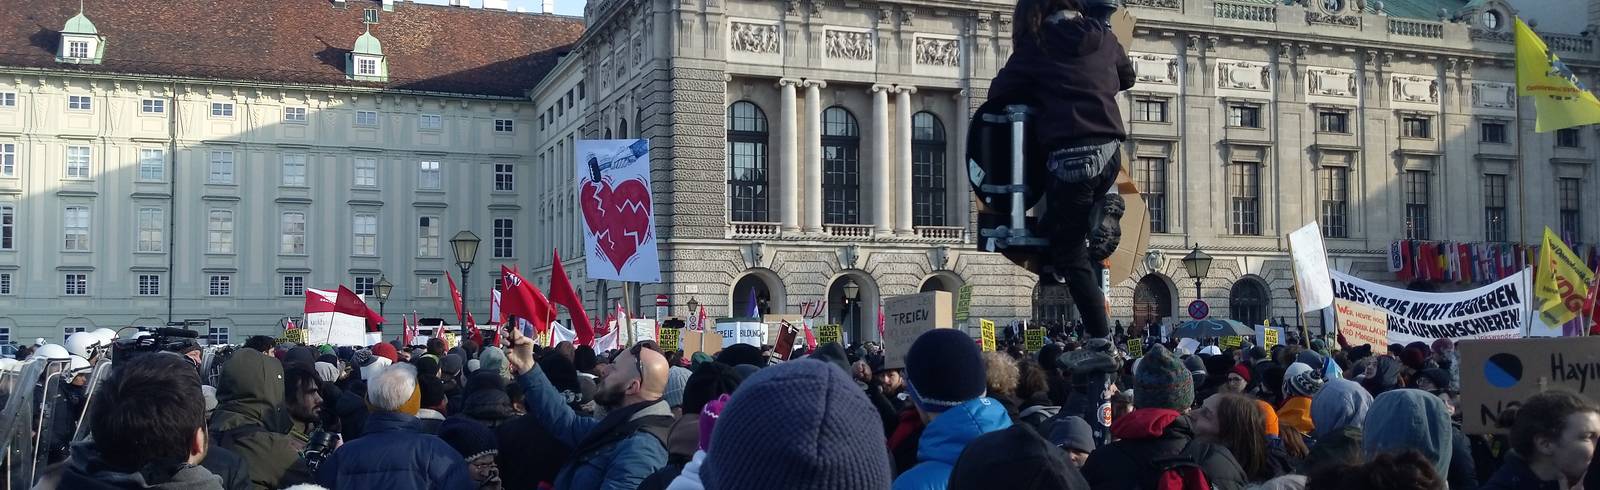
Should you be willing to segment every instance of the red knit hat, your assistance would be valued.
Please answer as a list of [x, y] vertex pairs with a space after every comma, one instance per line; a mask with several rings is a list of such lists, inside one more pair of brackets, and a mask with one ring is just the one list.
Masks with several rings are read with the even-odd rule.
[[398, 355], [394, 347], [387, 343], [379, 343], [372, 346], [371, 350], [373, 355], [385, 358], [393, 362], [398, 362]]
[[1241, 364], [1237, 364], [1232, 368], [1231, 372], [1240, 376], [1247, 383], [1251, 382], [1251, 373], [1247, 365]]

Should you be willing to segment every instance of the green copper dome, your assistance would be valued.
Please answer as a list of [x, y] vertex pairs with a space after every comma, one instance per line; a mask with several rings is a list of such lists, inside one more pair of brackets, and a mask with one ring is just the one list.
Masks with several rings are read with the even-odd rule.
[[97, 28], [84, 14], [80, 13], [67, 21], [63, 30], [64, 33], [85, 34], [98, 35]]
[[382, 55], [382, 47], [380, 41], [368, 32], [364, 32], [356, 41], [354, 47], [353, 52], [359, 54]]

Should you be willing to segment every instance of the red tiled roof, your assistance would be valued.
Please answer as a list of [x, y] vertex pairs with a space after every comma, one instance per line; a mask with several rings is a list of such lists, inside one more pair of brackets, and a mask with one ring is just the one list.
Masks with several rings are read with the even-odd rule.
[[[536, 85], [585, 30], [579, 18], [400, 2], [392, 12], [383, 12], [377, 0], [349, 0], [342, 9], [329, 0], [87, 0], [85, 13], [107, 42], [102, 65], [59, 64], [54, 60], [64, 23], [78, 12], [78, 0], [0, 0], [0, 65], [73, 70], [271, 82], [352, 85], [450, 93], [519, 96]], [[346, 81], [345, 57], [363, 31], [363, 9], [379, 8], [379, 22], [371, 31], [382, 43], [390, 72], [387, 84]]]

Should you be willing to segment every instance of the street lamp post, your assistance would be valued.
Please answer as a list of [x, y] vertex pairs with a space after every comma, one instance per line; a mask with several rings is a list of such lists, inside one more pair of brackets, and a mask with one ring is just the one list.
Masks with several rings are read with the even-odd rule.
[[468, 291], [469, 277], [470, 270], [475, 261], [477, 250], [481, 241], [479, 237], [467, 230], [463, 230], [454, 235], [450, 241], [456, 262], [461, 272], [461, 289], [462, 303], [461, 313], [458, 317], [458, 325], [466, 329], [466, 319]]
[[1198, 244], [1195, 244], [1191, 252], [1181, 259], [1186, 270], [1195, 281], [1197, 300], [1201, 298], [1201, 282], [1207, 275], [1213, 258], [1199, 249]]
[[380, 318], [384, 313], [384, 306], [392, 291], [393, 287], [392, 283], [385, 278], [387, 277], [381, 275], [375, 286], [375, 294], [376, 298], [380, 304]]
[[859, 340], [860, 335], [857, 315], [855, 311], [859, 294], [859, 286], [853, 280], [850, 280], [842, 287], [845, 301], [844, 322], [850, 326], [851, 334]]
[[[698, 301], [692, 296], [688, 301], [686, 305], [688, 309], [685, 319], [696, 318], [697, 313], [699, 305]], [[699, 326], [702, 328], [704, 326]]]

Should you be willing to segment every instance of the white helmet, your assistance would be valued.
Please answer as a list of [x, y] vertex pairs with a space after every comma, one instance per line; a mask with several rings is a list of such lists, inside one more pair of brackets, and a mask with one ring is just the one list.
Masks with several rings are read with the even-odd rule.
[[67, 360], [70, 356], [70, 353], [60, 345], [47, 343], [39, 347], [29, 359]]
[[98, 334], [90, 332], [77, 332], [70, 335], [65, 342], [65, 347], [69, 354], [86, 359], [92, 358], [100, 350], [101, 346], [109, 342], [102, 339]]
[[92, 370], [92, 366], [87, 359], [71, 354], [67, 372], [72, 376], [76, 376], [82, 374], [87, 374]]
[[112, 329], [103, 327], [90, 332], [103, 339], [104, 342], [108, 344], [114, 342], [117, 338], [117, 332]]

